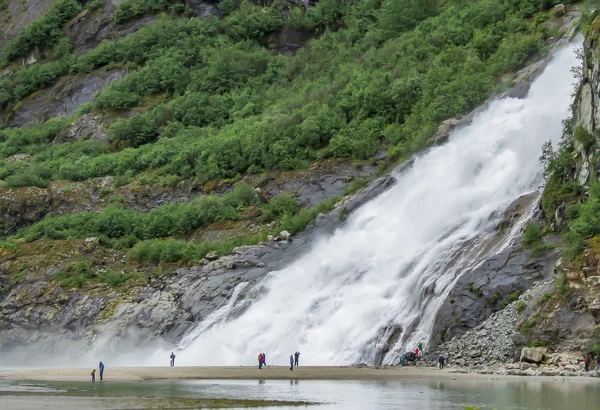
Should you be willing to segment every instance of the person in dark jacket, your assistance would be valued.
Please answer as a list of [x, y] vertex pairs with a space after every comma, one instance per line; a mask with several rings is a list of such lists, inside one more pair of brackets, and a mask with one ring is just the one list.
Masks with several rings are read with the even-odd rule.
[[299, 365], [299, 358], [300, 354], [297, 350], [294, 355], [294, 365], [297, 366]]
[[99, 364], [99, 369], [100, 379], [102, 382], [103, 378], [103, 374], [105, 366], [101, 361]]
[[173, 352], [172, 352], [170, 356], [170, 366], [173, 367], [174, 367], [175, 359], [176, 357]]
[[267, 366], [266, 363], [266, 355], [263, 351], [262, 356], [262, 362], [263, 366], [267, 367], [265, 366]]
[[585, 354], [584, 358], [585, 372], [587, 372], [589, 371], [589, 367], [591, 360], [589, 354]]
[[293, 371], [294, 363], [294, 356], [292, 355], [290, 355], [290, 371]]
[[95, 377], [96, 369], [93, 369], [92, 373], [91, 371], [92, 382], [95, 382]]
[[441, 355], [440, 354], [439, 361], [439, 367], [442, 371], [444, 367], [445, 358]]

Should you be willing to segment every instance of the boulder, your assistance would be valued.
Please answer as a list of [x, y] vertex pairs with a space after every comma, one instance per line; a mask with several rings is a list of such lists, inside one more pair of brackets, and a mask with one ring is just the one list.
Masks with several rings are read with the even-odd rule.
[[31, 156], [26, 154], [16, 154], [5, 158], [5, 162], [8, 163], [14, 163], [22, 161], [29, 161], [31, 158]]
[[281, 241], [286, 241], [290, 240], [291, 236], [291, 234], [287, 231], [281, 231], [279, 235], [277, 236], [276, 240]]
[[209, 251], [205, 257], [208, 261], [214, 261], [218, 259], [219, 257], [219, 255], [217, 251], [211, 251], [210, 253]]
[[521, 370], [536, 369], [538, 368], [537, 364], [533, 363], [522, 362], [520, 365], [520, 368]]
[[254, 189], [254, 194], [257, 200], [261, 203], [268, 203], [270, 199], [268, 194], [260, 188], [258, 187]]
[[458, 119], [449, 119], [443, 122], [442, 122], [437, 131], [430, 139], [436, 144], [445, 142], [454, 129], [458, 126], [461, 125], [461, 121]]
[[55, 139], [53, 140], [53, 144], [81, 141], [82, 140], [90, 140], [104, 142], [108, 141], [108, 135], [104, 125], [102, 115], [85, 114], [80, 117], [63, 130], [59, 132]]
[[520, 361], [523, 362], [534, 363], [538, 364], [542, 362], [546, 353], [547, 353], [547, 349], [543, 348], [539, 348], [523, 347], [521, 351]]
[[566, 12], [566, 9], [564, 4], [559, 4], [555, 6], [553, 10], [555, 16], [557, 17], [561, 17], [565, 16]]

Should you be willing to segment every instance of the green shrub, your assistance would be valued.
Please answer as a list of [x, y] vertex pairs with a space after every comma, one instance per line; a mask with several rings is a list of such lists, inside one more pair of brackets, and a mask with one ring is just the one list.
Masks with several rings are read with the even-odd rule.
[[296, 214], [299, 208], [296, 198], [295, 194], [281, 194], [274, 197], [263, 207], [262, 212], [262, 216], [264, 221], [271, 221], [275, 219], [284, 215], [292, 215]]
[[475, 283], [469, 283], [467, 286], [467, 290], [475, 295], [480, 298], [483, 296], [483, 290], [480, 288], [476, 288], [474, 284]]
[[552, 298], [552, 293], [548, 292], [546, 292], [538, 299], [538, 303], [542, 304], [547, 302], [548, 301]]
[[530, 246], [541, 242], [543, 236], [543, 232], [540, 226], [536, 223], [531, 222], [527, 224], [524, 232], [523, 239], [524, 243]]
[[84, 238], [90, 236], [103, 236], [109, 238], [134, 237], [138, 240], [166, 237], [185, 233], [217, 221], [234, 220], [239, 217], [238, 209], [252, 201], [253, 197], [247, 194], [248, 189], [238, 185], [233, 193], [218, 198], [213, 196], [201, 197], [185, 204], [173, 203], [157, 208], [147, 213], [126, 209], [122, 209], [112, 205], [97, 213], [85, 212], [56, 217], [50, 217], [21, 231], [18, 236], [24, 238], [29, 242], [44, 238], [57, 239]]
[[96, 279], [97, 275], [95, 268], [86, 262], [80, 261], [68, 265], [62, 270], [57, 272], [54, 276], [55, 280], [59, 281], [60, 286], [76, 288], [81, 288], [86, 284]]
[[100, 282], [109, 286], [114, 287], [119, 287], [130, 280], [135, 278], [139, 275], [129, 272], [121, 271], [117, 271], [110, 269], [108, 269], [98, 274], [98, 278]]
[[86, 8], [93, 11], [99, 10], [103, 9], [105, 4], [104, 1], [105, 0], [91, 0], [93, 1], [89, 1], [86, 5]]
[[515, 304], [515, 308], [518, 313], [520, 313], [525, 309], [526, 305], [523, 301], [519, 301]]
[[595, 141], [594, 137], [582, 126], [578, 126], [574, 134], [574, 139], [582, 144], [583, 148], [586, 149], [594, 145]]
[[508, 298], [509, 303], [510, 302], [512, 302], [517, 301], [520, 295], [521, 294], [519, 290], [516, 290], [510, 294]]
[[588, 343], [587, 350], [590, 355], [595, 356], [599, 356], [600, 354], [600, 326], [597, 326], [595, 329], [593, 334]]
[[570, 299], [572, 295], [572, 290], [569, 284], [569, 281], [566, 275], [561, 275], [561, 276], [557, 278], [555, 282], [555, 286], [556, 290], [561, 297], [566, 301], [570, 300]]
[[175, 240], [161, 240], [159, 239], [139, 242], [127, 252], [127, 258], [132, 261], [145, 262], [157, 262], [198, 261], [204, 258], [209, 252], [216, 251], [222, 255], [230, 253], [235, 247], [247, 245], [253, 245], [261, 241], [266, 239], [263, 235], [258, 234], [247, 236], [238, 236], [234, 238], [218, 241], [207, 241], [198, 243]]
[[36, 19], [18, 33], [14, 38], [3, 46], [0, 61], [0, 65], [6, 65], [15, 58], [25, 56], [35, 48], [45, 49], [52, 47], [63, 38], [62, 26], [83, 10], [81, 6], [76, 0], [56, 0], [42, 16]]
[[[155, 13], [180, 4], [180, 0], [125, 0], [118, 3], [114, 16], [115, 23], [122, 23], [132, 19], [146, 14]], [[176, 8], [173, 10], [180, 10]]]

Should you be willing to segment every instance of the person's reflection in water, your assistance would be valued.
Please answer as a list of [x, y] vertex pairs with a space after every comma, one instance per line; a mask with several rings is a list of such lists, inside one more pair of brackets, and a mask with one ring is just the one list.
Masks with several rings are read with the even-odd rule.
[[260, 384], [265, 384], [265, 380], [259, 379], [258, 382]]

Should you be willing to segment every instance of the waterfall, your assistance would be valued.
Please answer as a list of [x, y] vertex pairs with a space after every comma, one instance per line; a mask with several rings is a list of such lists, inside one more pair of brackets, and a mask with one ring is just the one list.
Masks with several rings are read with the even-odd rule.
[[[310, 251], [283, 270], [272, 272], [255, 288], [253, 302], [237, 316], [228, 314], [235, 302], [235, 294], [227, 305], [186, 337], [183, 352], [187, 363], [201, 365], [254, 365], [258, 352], [266, 352], [270, 363], [284, 364], [291, 353], [300, 350], [302, 364], [327, 365], [382, 362], [393, 363], [399, 352], [428, 340], [437, 311], [460, 275], [508, 245], [519, 232], [526, 218], [502, 240], [490, 245], [494, 229], [507, 207], [520, 196], [538, 190], [542, 182], [542, 167], [538, 160], [543, 142], [551, 140], [555, 143], [560, 139], [563, 119], [569, 117], [573, 77], [569, 69], [577, 63], [575, 55], [576, 44], [570, 44], [557, 51], [549, 65], [534, 82], [526, 99], [497, 99], [474, 118], [472, 124], [453, 133], [446, 144], [430, 149], [417, 158], [412, 166], [397, 176], [397, 183], [386, 192], [351, 214], [344, 226], [331, 235], [315, 241]], [[391, 340], [392, 346], [382, 353], [382, 346]]]

